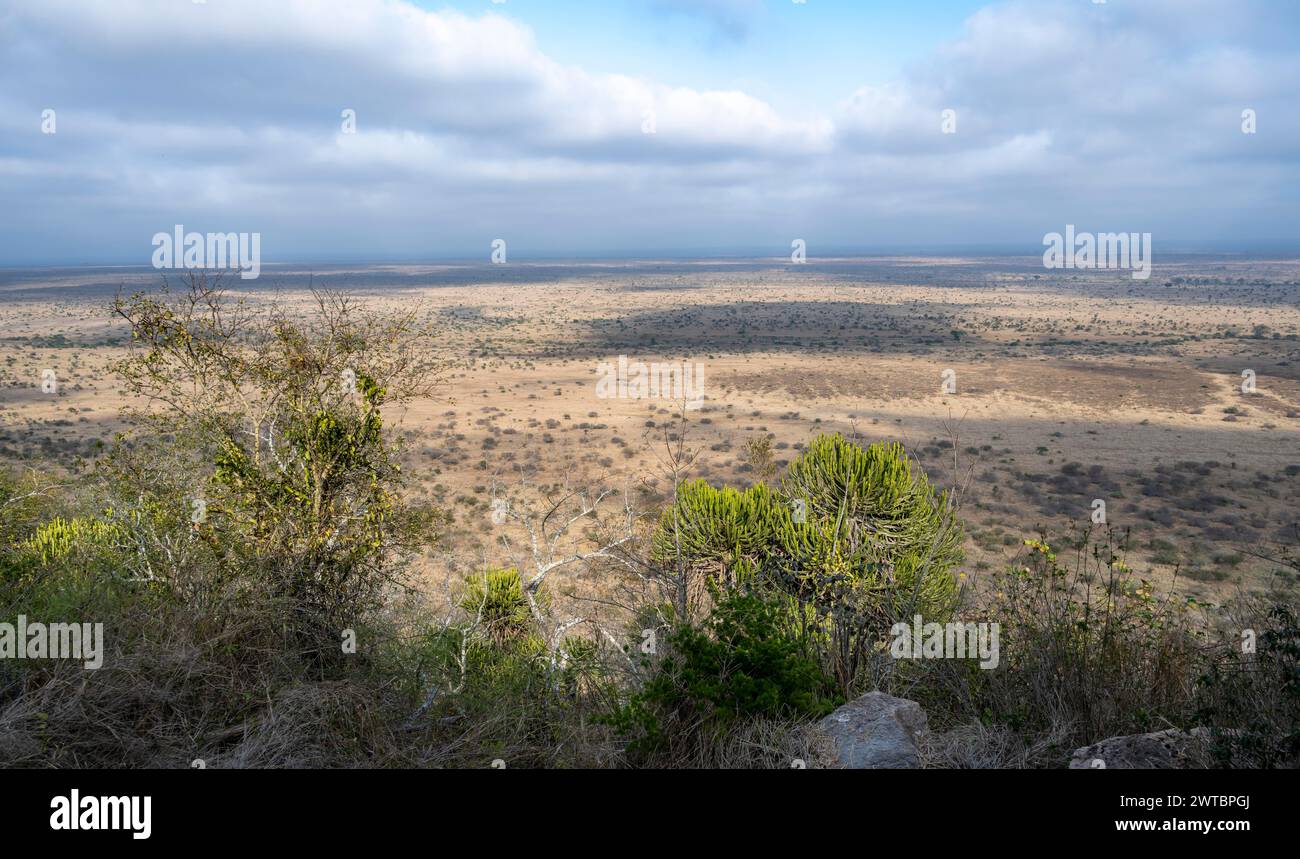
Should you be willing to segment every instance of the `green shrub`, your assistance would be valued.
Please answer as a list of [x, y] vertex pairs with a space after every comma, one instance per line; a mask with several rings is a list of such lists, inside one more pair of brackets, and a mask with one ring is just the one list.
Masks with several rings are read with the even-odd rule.
[[928, 620], [945, 621], [954, 606], [957, 588], [951, 570], [962, 560], [962, 530], [948, 492], [937, 492], [900, 445], [880, 443], [864, 447], [836, 435], [820, 435], [789, 468], [778, 490], [760, 483], [745, 491], [713, 487], [702, 479], [679, 486], [675, 503], [663, 513], [652, 544], [652, 561], [662, 569], [721, 587], [765, 587], [781, 593], [846, 697], [863, 688], [862, 671], [872, 649], [895, 621], [921, 614]]
[[829, 712], [838, 702], [832, 681], [824, 674], [806, 637], [793, 624], [786, 604], [759, 591], [737, 590], [718, 594], [712, 611], [703, 626], [677, 625], [664, 642], [666, 653], [656, 662], [646, 661], [653, 672], [640, 691], [610, 719], [630, 741], [630, 750], [640, 754], [680, 752], [683, 746], [709, 741], [739, 723], [754, 717], [783, 718], [814, 718]]
[[521, 600], [516, 570], [491, 570], [470, 577], [460, 605], [461, 615], [454, 624], [431, 626], [412, 639], [396, 638], [386, 642], [378, 667], [379, 676], [395, 677], [409, 709], [405, 729], [426, 748], [426, 765], [483, 768], [499, 757], [511, 768], [607, 765], [617, 751], [611, 728], [596, 719], [614, 706], [616, 699], [604, 656], [592, 641], [576, 637], [566, 638], [552, 654]]
[[[466, 587], [459, 602], [460, 608], [481, 627], [493, 642], [502, 646], [519, 642], [533, 631], [533, 618], [519, 571], [515, 568], [505, 569], [490, 568], [466, 578]], [[538, 599], [544, 601], [544, 594], [539, 594]]]
[[946, 615], [952, 608], [956, 586], [950, 571], [962, 560], [962, 532], [948, 493], [936, 493], [923, 473], [907, 456], [901, 445], [878, 443], [865, 448], [834, 434], [816, 438], [805, 453], [790, 465], [778, 491], [761, 484], [744, 491], [713, 487], [701, 479], [679, 487], [676, 503], [663, 513], [652, 547], [652, 560], [667, 567], [681, 561], [723, 586], [744, 583], [763, 565], [773, 563], [792, 576], [791, 588], [814, 594], [825, 580], [848, 578], [862, 590], [872, 592], [883, 617], [902, 617], [918, 612], [928, 617]]
[[1295, 768], [1300, 766], [1300, 622], [1293, 607], [1278, 600], [1267, 609], [1267, 628], [1251, 631], [1257, 637], [1255, 653], [1245, 652], [1240, 640], [1231, 640], [1218, 659], [1212, 662], [1200, 679], [1197, 691], [1198, 718], [1211, 728], [1211, 751], [1218, 765], [1233, 768]]
[[1015, 566], [993, 576], [979, 597], [978, 619], [1000, 623], [1000, 663], [995, 670], [981, 670], [958, 660], [922, 660], [907, 664], [898, 682], [926, 707], [936, 723], [982, 723], [1005, 726], [1028, 737], [1052, 737], [1057, 747], [1049, 751], [1055, 755], [1106, 737], [1190, 724], [1193, 684], [1204, 642], [1198, 627], [1202, 618], [1196, 604], [1170, 593], [1158, 593], [1151, 583], [1136, 576], [1125, 561], [1125, 534], [1110, 531], [1100, 539], [1084, 534], [1082, 547], [1071, 552], [1065, 561], [1043, 540], [1026, 540], [1026, 550]]
[[[131, 326], [133, 349], [117, 367], [127, 390], [145, 404], [137, 424], [153, 439], [174, 439], [161, 454], [186, 472], [190, 492], [203, 494], [207, 513], [195, 530], [210, 547], [221, 572], [211, 584], [260, 591], [266, 603], [283, 610], [282, 621], [304, 657], [326, 670], [338, 665], [340, 630], [355, 627], [381, 605], [385, 591], [399, 575], [404, 560], [429, 540], [435, 515], [405, 500], [397, 439], [384, 426], [383, 411], [429, 392], [436, 381], [436, 366], [413, 346], [428, 334], [409, 314], [387, 319], [366, 311], [346, 296], [315, 292], [316, 313], [303, 320], [274, 305], [250, 304], [227, 296], [218, 279], [192, 272], [185, 292], [118, 296], [113, 311]], [[151, 468], [146, 462], [126, 478], [145, 477]]]
[[61, 516], [56, 516], [38, 527], [32, 536], [18, 544], [17, 550], [39, 559], [43, 565], [63, 558], [77, 550], [93, 546], [101, 546], [123, 536], [123, 528], [96, 518], [76, 517], [67, 520]]

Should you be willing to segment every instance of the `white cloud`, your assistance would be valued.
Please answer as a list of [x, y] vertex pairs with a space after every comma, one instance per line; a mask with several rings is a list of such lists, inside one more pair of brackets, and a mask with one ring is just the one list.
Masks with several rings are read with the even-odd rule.
[[[411, 253], [453, 253], [479, 242], [482, 229], [533, 237], [578, 251], [592, 235], [621, 235], [615, 246], [755, 245], [814, 227], [824, 243], [933, 242], [965, 229], [960, 241], [1013, 241], [1064, 219], [1107, 218], [1106, 228], [1195, 232], [1217, 222], [1195, 217], [1206, 204], [1251, 206], [1234, 217], [1246, 236], [1289, 232], [1277, 217], [1296, 213], [1280, 188], [1297, 180], [1297, 119], [1292, 89], [1300, 74], [1300, 50], [1278, 39], [1275, 13], [1252, 1], [1192, 22], [1170, 3], [1097, 5], [1067, 1], [998, 3], [972, 16], [961, 35], [897, 82], [844, 81], [844, 97], [830, 116], [787, 117], [755, 93], [693, 89], [620, 75], [596, 75], [543, 54], [529, 29], [502, 14], [432, 13], [395, 0], [224, 0], [202, 4], [109, 0], [11, 0], [0, 34], [0, 178], [6, 198], [22, 201], [0, 213], [0, 260], [59, 246], [61, 225], [104, 254], [175, 218], [273, 230], [265, 251], [389, 248], [409, 239]], [[1238, 128], [1242, 108], [1256, 108], [1264, 133], [1249, 139]], [[58, 135], [40, 135], [37, 118], [46, 106], [59, 110]], [[709, 14], [745, 16], [755, 11], [745, 3], [718, 3]], [[340, 110], [356, 109], [359, 134], [341, 133]], [[941, 111], [956, 110], [958, 133], [941, 134]], [[653, 111], [655, 134], [642, 133], [647, 111]]]

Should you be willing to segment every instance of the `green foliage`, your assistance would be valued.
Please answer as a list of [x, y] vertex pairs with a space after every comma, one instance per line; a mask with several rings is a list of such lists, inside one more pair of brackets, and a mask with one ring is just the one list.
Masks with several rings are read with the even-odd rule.
[[[873, 563], [891, 569], [892, 582], [886, 597], [895, 617], [915, 610], [928, 617], [949, 612], [956, 588], [950, 572], [962, 559], [962, 532], [948, 492], [936, 493], [923, 471], [907, 455], [901, 443], [876, 443], [864, 448], [837, 435], [821, 435], [812, 442], [807, 452], [791, 465], [783, 481], [784, 496], [792, 502], [801, 499], [806, 504], [809, 527], [797, 533], [801, 539], [813, 544], [815, 555], [837, 557], [853, 572], [869, 570]], [[834, 553], [828, 552], [827, 545], [834, 544]]]
[[[745, 452], [759, 482], [743, 492], [698, 481], [679, 486], [652, 539], [651, 564], [694, 575], [696, 604], [645, 603], [629, 619], [632, 630], [669, 630], [639, 667], [589, 637], [554, 641], [544, 589], [530, 594], [518, 569], [491, 568], [467, 577], [456, 618], [432, 621], [418, 595], [389, 587], [409, 550], [428, 546], [440, 519], [434, 510], [405, 505], [398, 447], [381, 415], [431, 377], [413, 360], [403, 323], [387, 327], [337, 299], [320, 297], [320, 320], [295, 323], [277, 311], [260, 317], [199, 283], [177, 302], [142, 295], [119, 301], [117, 311], [131, 323], [136, 351], [123, 368], [129, 390], [158, 410], [94, 472], [73, 482], [32, 470], [25, 478], [0, 471], [0, 616], [101, 621], [112, 631], [103, 670], [15, 659], [0, 664], [0, 759], [38, 766], [173, 766], [199, 756], [233, 765], [428, 765], [586, 766], [628, 762], [699, 762], [730, 743], [754, 746], [753, 724], [815, 720], [874, 680], [924, 704], [936, 726], [984, 721], [1015, 736], [1057, 739], [1046, 759], [1106, 736], [1200, 721], [1212, 727], [1219, 763], [1231, 766], [1295, 766], [1300, 753], [1300, 626], [1292, 606], [1274, 605], [1254, 655], [1205, 644], [1190, 626], [1196, 607], [1158, 594], [1124, 564], [1121, 547], [1081, 541], [1072, 564], [1043, 541], [1028, 541], [1023, 563], [994, 577], [977, 619], [1001, 623], [1001, 664], [990, 672], [958, 659], [897, 662], [875, 676], [868, 667], [892, 622], [917, 614], [942, 622], [952, 611], [962, 535], [949, 494], [938, 491], [898, 444], [857, 445], [838, 436], [818, 436], [776, 485], [770, 436], [755, 440]], [[339, 657], [341, 627], [356, 627], [361, 652]], [[194, 500], [203, 498], [206, 517], [191, 519]], [[391, 597], [407, 592], [411, 616]]]
[[[259, 592], [268, 605], [282, 607], [284, 624], [313, 661], [338, 658], [337, 640], [342, 629], [355, 627], [378, 606], [404, 559], [436, 537], [437, 518], [429, 509], [404, 503], [398, 442], [388, 437], [381, 410], [429, 393], [437, 375], [413, 344], [423, 335], [408, 314], [395, 319], [370, 315], [345, 296], [316, 292], [317, 314], [302, 321], [275, 307], [257, 308], [229, 299], [219, 285], [195, 274], [182, 296], [139, 294], [118, 299], [114, 310], [131, 325], [134, 351], [118, 368], [129, 389], [150, 406], [140, 417], [140, 426], [175, 437], [174, 450], [161, 452], [188, 476], [189, 491], [203, 496], [207, 516], [190, 530], [209, 548], [219, 572], [207, 578], [208, 590], [197, 595], [189, 576], [185, 596], [215, 599], [233, 584], [243, 593]], [[122, 469], [122, 481], [138, 481], [141, 498], [152, 493], [149, 464], [127, 463]]]
[[[491, 568], [467, 577], [465, 590], [459, 602], [461, 609], [498, 645], [516, 644], [533, 632], [534, 624], [530, 606], [525, 594], [521, 575], [516, 568], [504, 569]], [[546, 595], [540, 594], [537, 598], [543, 602]]]
[[992, 575], [979, 599], [980, 613], [962, 620], [1000, 623], [1000, 663], [995, 670], [982, 670], [955, 660], [923, 660], [906, 664], [900, 681], [938, 722], [997, 724], [1030, 735], [1053, 735], [1062, 752], [1111, 736], [1144, 732], [1189, 722], [1192, 686], [1201, 647], [1197, 606], [1171, 593], [1159, 593], [1149, 582], [1136, 576], [1125, 561], [1126, 535], [1115, 530], [1098, 537], [1086, 532], [1064, 559], [1043, 539], [1028, 539], [1017, 565]]
[[704, 625], [679, 624], [666, 639], [666, 654], [656, 662], [645, 662], [653, 672], [642, 688], [609, 719], [630, 740], [632, 752], [650, 753], [668, 746], [715, 736], [749, 717], [814, 718], [829, 712], [838, 702], [831, 680], [823, 673], [808, 640], [792, 622], [788, 608], [781, 600], [758, 591], [735, 590], [717, 594], [717, 601]]
[[746, 586], [770, 588], [787, 597], [789, 612], [800, 621], [846, 697], [863, 686], [862, 672], [876, 643], [895, 621], [918, 613], [931, 620], [944, 621], [953, 609], [957, 589], [951, 569], [962, 560], [962, 531], [948, 493], [935, 491], [922, 471], [907, 456], [901, 445], [878, 443], [864, 448], [837, 435], [822, 435], [789, 468], [778, 490], [761, 483], [743, 491], [713, 487], [702, 479], [679, 486], [675, 503], [663, 513], [652, 544], [652, 561], [669, 571], [681, 564], [688, 572], [724, 588]]
[[122, 538], [123, 530], [120, 526], [97, 519], [77, 517], [67, 519], [57, 516], [38, 527], [32, 535], [18, 544], [17, 549], [39, 559], [42, 564], [48, 564], [66, 557], [78, 549], [109, 544], [114, 540]]
[[385, 645], [378, 666], [382, 676], [395, 678], [415, 716], [406, 724], [407, 731], [422, 731], [450, 766], [485, 767], [495, 758], [505, 759], [511, 768], [542, 766], [591, 766], [597, 762], [588, 757], [593, 733], [602, 737], [611, 733], [607, 727], [594, 725], [592, 718], [613, 706], [615, 691], [606, 660], [594, 641], [577, 637], [566, 638], [552, 654], [523, 602], [518, 573], [514, 570], [492, 570], [469, 577], [460, 602], [461, 614], [456, 623], [431, 626], [413, 638], [392, 639]]
[[130, 588], [123, 570], [123, 546], [127, 533], [124, 527], [111, 519], [113, 511], [104, 511], [105, 515], [78, 515], [67, 509], [67, 515], [55, 515], [31, 529], [26, 536], [11, 535], [8, 541], [0, 543], [0, 618], [11, 618], [20, 612], [34, 618], [63, 619], [105, 615], [115, 608], [118, 600]]
[[1211, 663], [1200, 679], [1197, 691], [1198, 719], [1212, 728], [1211, 750], [1217, 763], [1223, 767], [1294, 768], [1300, 765], [1300, 624], [1294, 607], [1279, 601], [1270, 606], [1267, 613], [1269, 627], [1257, 631], [1256, 652], [1249, 653], [1232, 641], [1222, 658]]
[[744, 491], [714, 487], [701, 480], [679, 486], [676, 503], [663, 514], [652, 546], [653, 560], [667, 566], [681, 559], [722, 584], [740, 584], [762, 567], [779, 570], [795, 597], [817, 603], [832, 585], [849, 584], [857, 594], [871, 593], [871, 604], [884, 617], [902, 617], [918, 611], [929, 618], [949, 614], [956, 594], [951, 569], [962, 560], [962, 532], [948, 493], [936, 493], [925, 474], [908, 458], [901, 445], [878, 443], [865, 448], [836, 435], [822, 435], [789, 468], [778, 491], [761, 484]]
[[663, 513], [652, 549], [654, 562], [671, 565], [679, 553], [690, 565], [706, 572], [718, 582], [736, 583], [754, 570], [758, 562], [773, 546], [778, 527], [775, 523], [783, 514], [781, 503], [766, 485], [759, 484], [749, 490], [739, 491], [730, 487], [715, 488], [702, 479], [680, 485], [676, 503]]

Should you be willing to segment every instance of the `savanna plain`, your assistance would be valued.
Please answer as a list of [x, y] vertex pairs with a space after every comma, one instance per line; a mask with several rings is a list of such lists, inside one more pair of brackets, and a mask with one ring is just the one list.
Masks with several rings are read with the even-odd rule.
[[[1211, 665], [1169, 679], [1168, 630], [1187, 628], [1189, 655], [1238, 638], [1234, 612], [1290, 600], [1296, 586], [1297, 502], [1300, 491], [1300, 260], [1195, 255], [1160, 259], [1149, 281], [1118, 271], [1045, 271], [1038, 257], [873, 257], [789, 263], [778, 260], [668, 260], [264, 267], [259, 280], [222, 279], [223, 299], [309, 326], [340, 295], [377, 319], [405, 319], [418, 328], [418, 394], [379, 408], [400, 472], [401, 503], [433, 512], [384, 590], [382, 621], [358, 617], [359, 638], [391, 642], [369, 657], [396, 678], [373, 694], [354, 668], [264, 669], [220, 692], [196, 690], [164, 666], [123, 663], [112, 705], [30, 674], [0, 700], [0, 755], [22, 764], [211, 765], [620, 766], [836, 766], [835, 749], [812, 728], [815, 717], [873, 687], [912, 695], [931, 712], [926, 766], [1061, 766], [1072, 748], [1113, 734], [1245, 719], [1239, 700], [1197, 698]], [[682, 562], [663, 559], [683, 486], [695, 481], [743, 492], [774, 485], [832, 436], [859, 450], [894, 441], [961, 522], [955, 561], [945, 569], [958, 613], [1005, 622], [1006, 650], [1045, 634], [1088, 667], [1115, 657], [1115, 677], [1079, 681], [1147, 686], [1114, 693], [1115, 710], [1074, 712], [1062, 700], [1102, 696], [1100, 688], [1053, 691], [1040, 709], [1016, 700], [1015, 683], [879, 667], [887, 622], [860, 643], [851, 634], [803, 647], [820, 667], [812, 700], [797, 678], [773, 674], [779, 705], [711, 699], [680, 674], [658, 686], [649, 641], [684, 665], [706, 647], [677, 631], [691, 605], [728, 605], [706, 562], [675, 603]], [[84, 521], [107, 502], [81, 489], [120, 450], [160, 437], [131, 416], [151, 403], [120, 371], [143, 348], [137, 318], [113, 312], [136, 293], [160, 294], [164, 273], [138, 268], [0, 270], [0, 467], [7, 472], [11, 546], [28, 541], [58, 506], [78, 497]], [[1106, 610], [1133, 596], [1155, 618], [1131, 653], [1115, 656], [1116, 640], [1061, 643], [1059, 631], [1017, 627], [1018, 614]], [[698, 367], [701, 399], [602, 396], [601, 364], [627, 361]], [[1054, 594], [999, 615], [1009, 575], [1033, 571], [1070, 580]], [[211, 673], [230, 654], [192, 655], [234, 628], [212, 628], [174, 646]], [[514, 656], [481, 656], [483, 680], [467, 679], [480, 632], [484, 647], [515, 648]], [[115, 722], [117, 736], [167, 725], [135, 740], [89, 735], [78, 723]], [[773, 608], [761, 602], [700, 624], [737, 624]], [[729, 582], [754, 573], [729, 556], [715, 566]], [[1062, 671], [1012, 654], [1009, 672]], [[179, 503], [218, 497], [198, 483]], [[182, 271], [167, 277], [174, 295], [184, 294]], [[1106, 594], [1105, 576], [1123, 578], [1120, 592]], [[195, 703], [208, 693], [223, 696], [220, 708]], [[541, 664], [535, 676], [510, 660]]]

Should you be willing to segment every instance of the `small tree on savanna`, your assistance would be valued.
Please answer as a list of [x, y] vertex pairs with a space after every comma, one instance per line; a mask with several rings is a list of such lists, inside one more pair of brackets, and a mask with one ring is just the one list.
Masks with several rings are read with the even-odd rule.
[[863, 447], [836, 434], [815, 438], [804, 454], [792, 463], [776, 489], [761, 483], [742, 491], [697, 480], [680, 486], [675, 504], [664, 513], [652, 546], [652, 561], [667, 567], [685, 563], [691, 577], [725, 589], [764, 589], [788, 601], [810, 643], [822, 651], [838, 685], [846, 697], [861, 686], [865, 661], [893, 623], [919, 612], [927, 619], [945, 620], [955, 607], [957, 587], [952, 570], [962, 560], [962, 530], [949, 493], [935, 491], [924, 473], [899, 444], [878, 443]]
[[752, 470], [756, 481], [766, 483], [770, 482], [776, 477], [777, 466], [773, 448], [773, 436], [768, 434], [747, 438], [742, 451], [742, 457]]
[[[413, 398], [431, 396], [440, 377], [414, 310], [379, 316], [348, 296], [313, 289], [305, 309], [235, 297], [215, 278], [195, 272], [176, 293], [166, 284], [159, 294], [118, 295], [112, 310], [131, 327], [132, 350], [118, 368], [138, 406], [130, 413], [146, 436], [145, 451], [166, 447], [188, 479], [194, 535], [212, 548], [221, 587], [251, 590], [281, 607], [283, 626], [304, 656], [315, 662], [338, 652], [342, 630], [355, 626], [375, 606], [406, 555], [430, 539], [434, 513], [405, 503], [396, 444], [385, 431], [385, 417]], [[151, 468], [135, 457], [136, 477], [147, 477]]]

